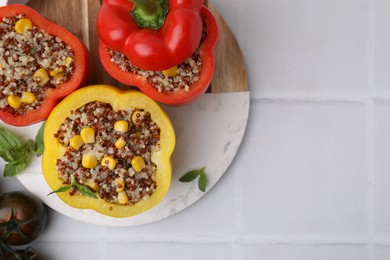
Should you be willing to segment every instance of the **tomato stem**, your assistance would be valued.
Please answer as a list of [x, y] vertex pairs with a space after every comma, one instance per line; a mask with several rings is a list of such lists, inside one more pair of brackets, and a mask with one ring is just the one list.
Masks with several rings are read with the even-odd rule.
[[168, 5], [168, 0], [129, 0], [135, 4], [130, 14], [133, 18], [139, 27], [149, 28], [156, 30], [160, 29], [165, 22], [166, 16], [169, 10]]
[[3, 259], [4, 256], [8, 254], [10, 254], [14, 255], [17, 253], [6, 243], [2, 241], [4, 240], [0, 240], [0, 259]]
[[20, 221], [15, 218], [15, 215], [13, 207], [11, 210], [11, 216], [8, 222], [2, 223], [3, 228], [5, 228], [4, 235], [4, 240], [7, 240], [10, 235], [13, 234], [17, 234], [26, 241], [32, 242], [31, 241], [31, 239], [27, 236], [25, 235], [21, 229], [22, 226], [28, 224], [33, 221], [32, 219], [30, 220]]
[[29, 247], [25, 249], [15, 249], [10, 246], [6, 243], [1, 240], [0, 241], [0, 259], [12, 257], [12, 259], [19, 260], [36, 259], [38, 255], [33, 249]]

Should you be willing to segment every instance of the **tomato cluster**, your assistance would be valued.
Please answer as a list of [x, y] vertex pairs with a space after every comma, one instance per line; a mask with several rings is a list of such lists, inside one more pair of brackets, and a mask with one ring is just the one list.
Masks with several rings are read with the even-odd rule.
[[37, 254], [32, 248], [14, 250], [12, 246], [26, 245], [34, 240], [41, 234], [46, 223], [46, 212], [45, 207], [41, 201], [37, 197], [30, 193], [26, 192], [15, 191], [6, 193], [0, 196], [0, 259], [17, 259], [26, 260], [39, 259]]

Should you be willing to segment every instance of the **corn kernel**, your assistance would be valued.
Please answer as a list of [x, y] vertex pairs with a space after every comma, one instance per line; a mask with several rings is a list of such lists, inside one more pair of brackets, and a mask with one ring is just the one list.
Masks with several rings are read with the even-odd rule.
[[125, 186], [125, 184], [123, 178], [118, 177], [118, 178], [115, 179], [116, 188], [116, 192], [119, 192], [124, 190]]
[[55, 80], [63, 76], [63, 75], [64, 74], [60, 73], [58, 74], [52, 78], [54, 79], [52, 80]]
[[64, 70], [61, 66], [60, 68], [52, 70], [49, 75], [52, 77], [56, 77], [57, 75], [61, 75], [61, 74]]
[[94, 143], [95, 141], [95, 132], [92, 128], [88, 127], [84, 127], [80, 132], [80, 135], [84, 143]]
[[146, 165], [144, 159], [140, 156], [136, 156], [132, 159], [131, 163], [135, 171], [139, 172], [140, 171], [146, 167]]
[[43, 68], [41, 68], [34, 72], [33, 77], [39, 79], [39, 85], [42, 86], [46, 84], [50, 79], [48, 74], [46, 70]]
[[111, 171], [112, 170], [114, 169], [116, 165], [116, 161], [113, 157], [109, 156], [104, 156], [101, 162], [101, 165], [104, 166], [108, 167]]
[[32, 29], [32, 24], [31, 20], [30, 20], [26, 18], [21, 18], [23, 19], [19, 19], [15, 24], [15, 26], [14, 28], [17, 33], [22, 34], [28, 30]]
[[120, 120], [115, 122], [114, 127], [115, 131], [122, 132], [123, 132], [123, 133], [128, 131], [129, 125], [128, 127], [128, 122], [124, 120]]
[[21, 108], [20, 107], [22, 102], [21, 101], [19, 97], [14, 95], [11, 95], [7, 97], [7, 101], [10, 106], [15, 109]]
[[137, 110], [136, 111], [132, 113], [131, 118], [131, 122], [135, 125], [139, 125], [140, 123], [140, 119], [143, 117], [144, 113], [143, 111]]
[[165, 70], [162, 71], [162, 72], [165, 76], [172, 77], [176, 76], [178, 71], [178, 67], [176, 66], [173, 67], [169, 69]]
[[120, 137], [115, 143], [115, 147], [119, 149], [125, 148], [124, 147], [126, 144], [126, 142], [124, 138], [122, 137]]
[[84, 184], [87, 185], [93, 189], [93, 190], [98, 191], [99, 187], [98, 183], [91, 179], [88, 179], [84, 181]]
[[83, 155], [82, 160], [82, 166], [86, 168], [92, 168], [96, 167], [98, 163], [96, 158], [93, 154], [89, 153], [87, 153]]
[[65, 66], [67, 67], [71, 66], [70, 65], [73, 61], [74, 60], [70, 57], [66, 57], [65, 62]]
[[31, 92], [24, 91], [23, 93], [22, 91], [21, 102], [23, 102], [29, 104], [31, 104], [35, 102], [36, 98], [36, 96]]
[[84, 142], [81, 136], [80, 135], [77, 135], [73, 136], [70, 140], [70, 146], [74, 148], [76, 150], [78, 150], [84, 143]]
[[121, 191], [119, 192], [118, 193], [118, 197], [117, 195], [118, 201], [119, 203], [123, 205], [127, 204], [128, 202], [128, 197], [125, 191]]

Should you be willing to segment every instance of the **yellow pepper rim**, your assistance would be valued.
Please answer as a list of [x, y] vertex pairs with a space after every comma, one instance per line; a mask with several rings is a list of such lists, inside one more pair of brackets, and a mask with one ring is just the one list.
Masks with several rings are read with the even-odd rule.
[[157, 188], [153, 194], [146, 200], [142, 200], [133, 205], [118, 205], [106, 202], [102, 199], [95, 199], [76, 194], [71, 196], [66, 192], [56, 193], [65, 203], [73, 207], [83, 209], [91, 209], [103, 214], [114, 217], [130, 217], [141, 213], [156, 206], [163, 198], [166, 194], [170, 185], [172, 168], [170, 158], [175, 146], [175, 135], [173, 127], [168, 116], [157, 103], [139, 91], [133, 90], [124, 91], [108, 85], [94, 85], [79, 89], [69, 95], [54, 108], [47, 120], [44, 133], [44, 140], [45, 148], [42, 161], [43, 174], [47, 182], [51, 189], [56, 190], [62, 186], [62, 181], [58, 176], [56, 169], [56, 159], [62, 156], [65, 151], [65, 149], [54, 136], [60, 126], [71, 113], [80, 107], [90, 102], [97, 101], [108, 103], [113, 107], [114, 111], [134, 109], [143, 109], [151, 114], [151, 118], [160, 128], [160, 147], [159, 151], [152, 153], [152, 161], [157, 165], [156, 178]]

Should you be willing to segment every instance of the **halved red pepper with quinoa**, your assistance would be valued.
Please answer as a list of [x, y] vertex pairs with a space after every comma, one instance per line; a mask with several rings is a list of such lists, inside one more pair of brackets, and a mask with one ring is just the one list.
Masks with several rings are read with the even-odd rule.
[[14, 4], [0, 7], [0, 119], [6, 123], [17, 126], [23, 126], [32, 124], [46, 119], [58, 101], [83, 84], [87, 77], [88, 51], [83, 43], [74, 35], [64, 28], [48, 20], [35, 10], [25, 5]]
[[168, 3], [168, 10], [163, 24], [159, 29], [143, 27], [142, 23], [138, 23], [138, 16], [129, 13], [149, 13], [148, 9], [141, 12], [137, 11], [143, 6], [147, 6], [148, 0], [104, 0], [97, 21], [97, 27], [100, 39], [99, 48], [100, 59], [106, 71], [114, 78], [125, 85], [136, 86], [147, 95], [158, 102], [170, 105], [180, 105], [188, 103], [205, 93], [211, 81], [214, 70], [214, 51], [219, 39], [219, 30], [217, 22], [213, 14], [203, 5], [201, 0], [158, 0], [149, 2], [158, 2], [162, 6], [150, 9], [165, 10], [164, 3]]

